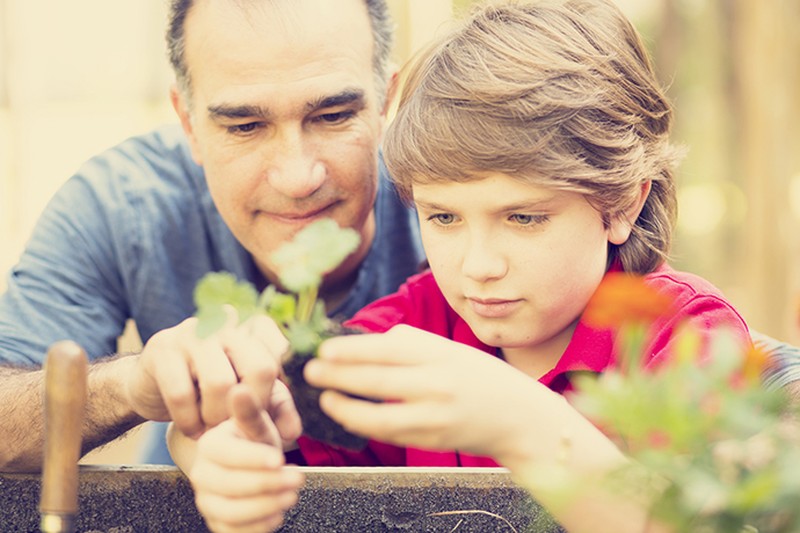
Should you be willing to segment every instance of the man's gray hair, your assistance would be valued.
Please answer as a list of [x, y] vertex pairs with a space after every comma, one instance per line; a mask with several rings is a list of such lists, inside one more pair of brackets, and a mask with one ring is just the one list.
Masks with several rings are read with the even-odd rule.
[[[376, 83], [376, 87], [380, 96], [382, 106], [387, 82], [388, 63], [393, 41], [393, 26], [386, 0], [364, 0], [368, 11], [373, 37], [373, 56], [372, 60]], [[191, 76], [185, 59], [185, 20], [189, 11], [194, 4], [194, 0], [171, 0], [166, 37], [169, 60], [173, 68], [179, 90], [191, 102]]]

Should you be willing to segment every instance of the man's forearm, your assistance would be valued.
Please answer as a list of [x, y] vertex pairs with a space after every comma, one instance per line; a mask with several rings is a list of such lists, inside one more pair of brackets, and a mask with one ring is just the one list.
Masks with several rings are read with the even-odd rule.
[[[44, 432], [43, 407], [44, 371], [0, 367], [0, 470], [10, 472], [37, 471], [41, 469], [43, 458]], [[103, 360], [90, 366], [87, 382], [87, 404], [83, 428], [82, 454], [110, 441], [144, 421], [129, 406], [125, 395], [124, 382], [125, 376], [129, 374], [134, 355]]]

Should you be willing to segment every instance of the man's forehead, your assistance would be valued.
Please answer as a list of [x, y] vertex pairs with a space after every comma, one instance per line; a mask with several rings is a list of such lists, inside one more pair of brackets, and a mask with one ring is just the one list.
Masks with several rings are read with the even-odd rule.
[[[257, 70], [264, 65], [301, 71], [305, 62], [355, 61], [371, 68], [374, 41], [368, 12], [363, 0], [335, 0], [205, 0], [190, 11], [184, 25], [187, 63], [191, 70], [197, 70], [212, 57], [217, 57], [232, 68]], [[316, 75], [318, 67], [310, 65], [305, 75]], [[239, 8], [243, 4], [254, 7]], [[267, 7], [274, 4], [278, 9]]]
[[221, 23], [229, 22], [232, 18], [241, 18], [248, 21], [256, 27], [266, 22], [290, 27], [296, 24], [306, 24], [312, 19], [314, 14], [318, 14], [321, 19], [326, 19], [333, 13], [347, 12], [349, 19], [361, 12], [368, 20], [369, 12], [366, 0], [195, 0], [188, 11], [187, 20], [196, 12], [205, 11], [212, 13], [217, 20]]

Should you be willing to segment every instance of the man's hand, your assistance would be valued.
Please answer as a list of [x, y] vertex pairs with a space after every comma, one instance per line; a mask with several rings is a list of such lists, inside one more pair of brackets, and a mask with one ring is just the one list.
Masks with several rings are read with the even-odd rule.
[[287, 347], [287, 342], [273, 321], [264, 316], [256, 316], [240, 325], [234, 311], [230, 309], [228, 323], [217, 333], [206, 339], [200, 339], [196, 332], [196, 318], [190, 318], [175, 327], [156, 333], [146, 344], [132, 369], [132, 375], [127, 381], [127, 394], [131, 407], [141, 416], [151, 420], [164, 421], [173, 420], [177, 428], [188, 436], [197, 438], [206, 430], [229, 418], [226, 397], [230, 389], [239, 382], [249, 385], [261, 405], [269, 405], [273, 386], [280, 370], [280, 357]]
[[[212, 531], [219, 532], [272, 531], [282, 523], [284, 512], [296, 503], [303, 476], [296, 470], [285, 467], [283, 454], [280, 445], [281, 438], [272, 417], [258, 406], [258, 400], [246, 385], [239, 384], [230, 390], [227, 403], [231, 418], [206, 432], [198, 441], [194, 463], [187, 474], [194, 489], [197, 506]], [[277, 416], [275, 420], [280, 422], [283, 417]]]

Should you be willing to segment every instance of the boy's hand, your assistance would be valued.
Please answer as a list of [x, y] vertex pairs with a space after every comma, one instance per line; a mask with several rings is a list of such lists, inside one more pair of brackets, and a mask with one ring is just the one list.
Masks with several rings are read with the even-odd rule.
[[[305, 375], [309, 383], [325, 389], [320, 401], [322, 408], [348, 430], [393, 444], [431, 449], [457, 449], [476, 454], [493, 456], [500, 459], [522, 446], [536, 427], [536, 418], [548, 417], [540, 408], [553, 403], [564, 404], [563, 399], [530, 377], [490, 354], [408, 326], [397, 326], [386, 333], [349, 336], [330, 339], [321, 345], [319, 358], [308, 363]], [[378, 403], [355, 399], [340, 392], [387, 401]]]
[[193, 465], [187, 474], [192, 484], [198, 509], [204, 517], [209, 528], [214, 531], [236, 532], [243, 531], [272, 531], [282, 523], [284, 512], [296, 503], [303, 477], [298, 471], [285, 467], [277, 429], [268, 414], [258, 405], [258, 401], [248, 387], [240, 384], [231, 389], [228, 399], [231, 418], [206, 432], [198, 441], [197, 454]]

